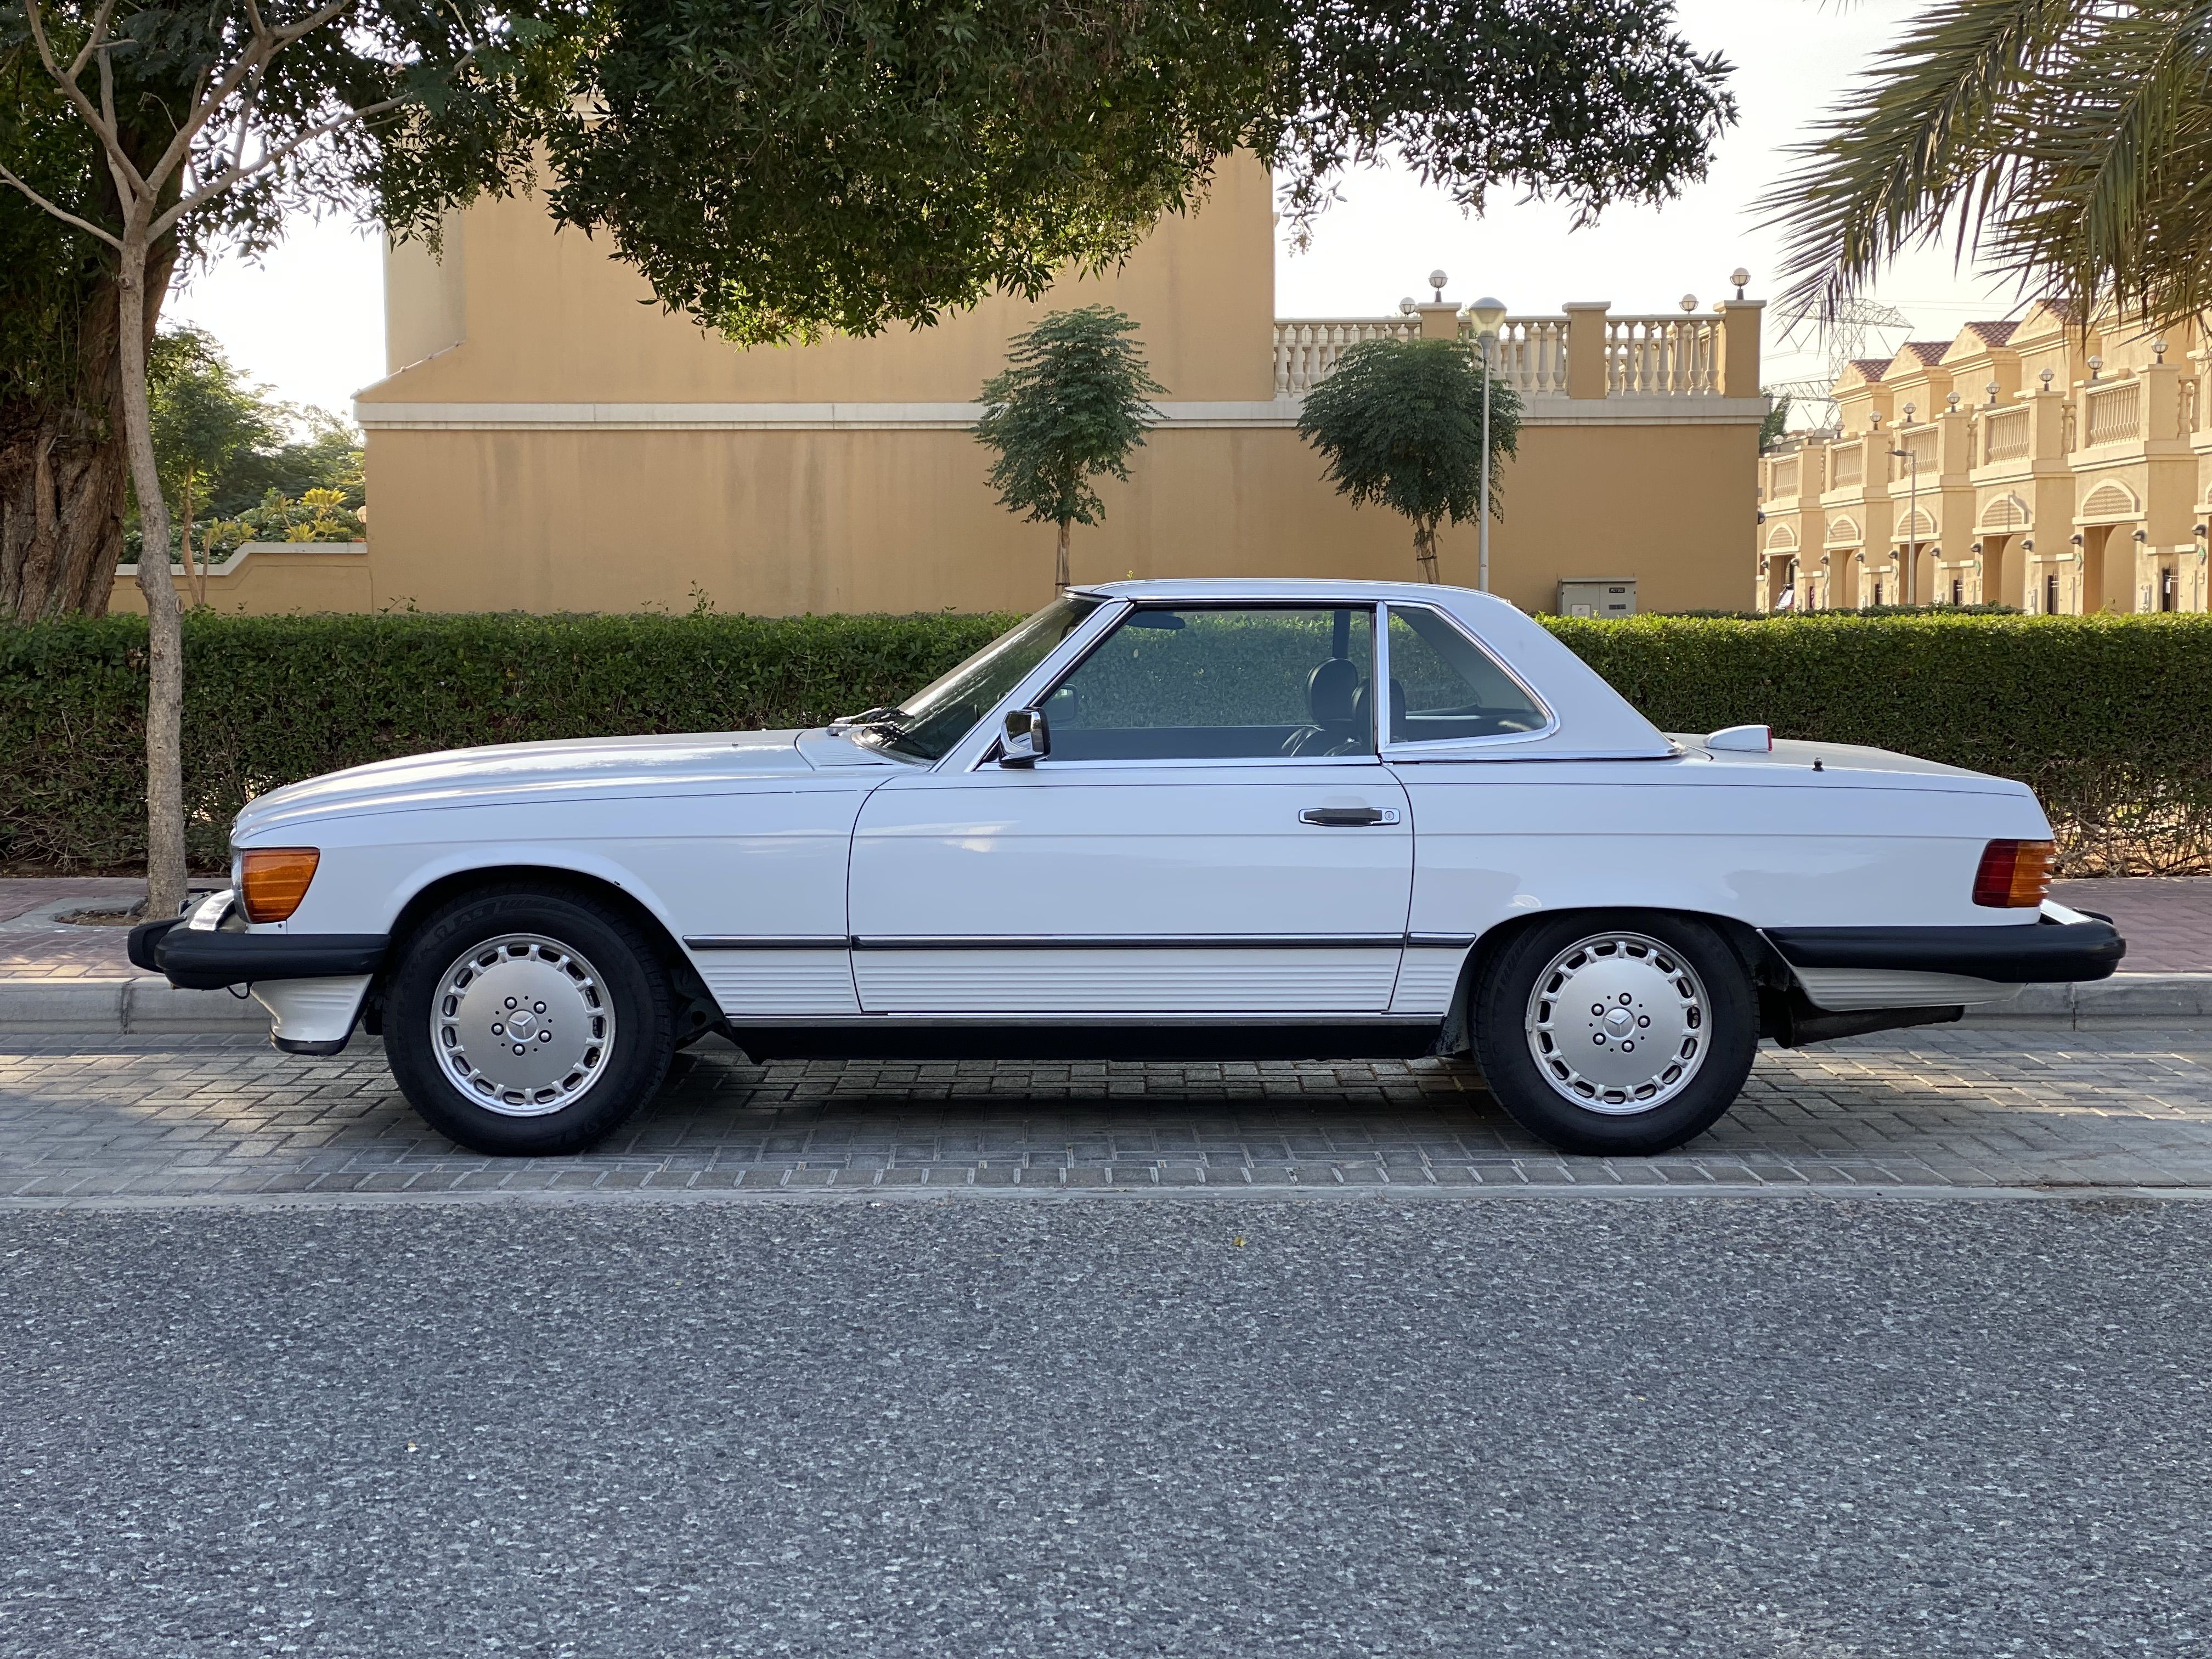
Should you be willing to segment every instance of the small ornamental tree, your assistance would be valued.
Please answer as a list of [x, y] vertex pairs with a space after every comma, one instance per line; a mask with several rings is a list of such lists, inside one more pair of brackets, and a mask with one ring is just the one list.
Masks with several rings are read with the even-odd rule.
[[1033, 330], [1012, 341], [1006, 369], [986, 382], [980, 395], [987, 411], [972, 430], [997, 456], [989, 476], [1003, 505], [1033, 522], [1052, 521], [1058, 526], [1055, 590], [1068, 586], [1070, 530], [1073, 524], [1097, 525], [1105, 509], [1091, 481], [1103, 474], [1127, 480], [1128, 453], [1140, 445], [1153, 416], [1149, 399], [1165, 391], [1149, 373], [1127, 315], [1101, 304], [1048, 315]]
[[[1414, 523], [1414, 551], [1425, 580], [1437, 581], [1436, 531], [1446, 517], [1455, 525], [1476, 516], [1480, 492], [1484, 372], [1464, 345], [1447, 340], [1368, 341], [1346, 350], [1333, 373], [1307, 394], [1297, 430], [1328, 460], [1325, 476], [1357, 505], [1380, 504], [1405, 515]], [[1490, 513], [1499, 517], [1500, 459], [1516, 455], [1522, 404], [1513, 387], [1492, 380], [1489, 422], [1492, 464]]]
[[195, 520], [206, 525], [216, 518], [210, 498], [215, 485], [244, 453], [275, 447], [280, 435], [253, 389], [242, 382], [210, 335], [188, 326], [157, 336], [147, 362], [149, 412], [157, 467], [173, 517], [178, 552], [196, 605], [207, 605], [207, 562], [213, 551], [211, 540], [195, 560]]

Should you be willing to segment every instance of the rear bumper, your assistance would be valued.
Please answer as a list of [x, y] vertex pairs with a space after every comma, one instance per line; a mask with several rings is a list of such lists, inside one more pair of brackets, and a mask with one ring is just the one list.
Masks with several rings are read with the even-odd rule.
[[325, 934], [288, 935], [191, 928], [167, 919], [132, 928], [128, 946], [131, 960], [138, 967], [161, 973], [179, 988], [214, 989], [258, 982], [340, 978], [373, 975], [381, 968], [389, 945], [388, 935]]
[[1796, 969], [1851, 969], [1952, 975], [2006, 985], [2087, 981], [2109, 977], [2125, 955], [2125, 942], [2111, 922], [2051, 905], [2034, 924], [1980, 926], [1774, 928], [1765, 935], [1784, 959]]

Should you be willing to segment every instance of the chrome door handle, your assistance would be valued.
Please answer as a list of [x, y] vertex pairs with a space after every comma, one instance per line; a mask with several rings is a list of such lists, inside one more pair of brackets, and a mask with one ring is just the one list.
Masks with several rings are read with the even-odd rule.
[[1303, 810], [1298, 815], [1300, 823], [1325, 827], [1357, 827], [1395, 824], [1401, 821], [1398, 810], [1370, 807], [1315, 807]]

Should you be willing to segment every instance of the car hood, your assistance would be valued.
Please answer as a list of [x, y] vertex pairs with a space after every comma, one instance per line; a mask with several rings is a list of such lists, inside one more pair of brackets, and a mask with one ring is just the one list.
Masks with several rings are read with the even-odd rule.
[[282, 787], [254, 799], [239, 816], [233, 836], [242, 838], [306, 819], [501, 802], [567, 800], [720, 793], [811, 776], [839, 763], [880, 769], [886, 763], [878, 755], [823, 732], [780, 731], [659, 735], [505, 744], [431, 752], [337, 771]]

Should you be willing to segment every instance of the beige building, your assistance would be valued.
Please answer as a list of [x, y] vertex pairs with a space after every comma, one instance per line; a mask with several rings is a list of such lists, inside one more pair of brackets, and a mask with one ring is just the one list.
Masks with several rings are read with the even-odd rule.
[[[1304, 395], [1351, 343], [1384, 336], [1467, 337], [1455, 300], [1360, 319], [1279, 319], [1273, 315], [1272, 188], [1260, 167], [1229, 167], [1202, 212], [1164, 224], [1117, 275], [1065, 282], [1038, 304], [998, 298], [935, 326], [799, 348], [739, 349], [658, 307], [641, 276], [526, 199], [484, 202], [453, 219], [441, 262], [414, 248], [392, 249], [386, 262], [389, 377], [360, 394], [372, 538], [364, 549], [274, 552], [211, 581], [212, 602], [255, 611], [410, 606], [427, 611], [685, 611], [702, 597], [721, 611], [761, 613], [1028, 609], [1048, 597], [1054, 532], [1007, 514], [986, 483], [988, 454], [969, 434], [981, 381], [1001, 368], [1008, 340], [1050, 309], [1102, 301], [1129, 312], [1165, 398], [1128, 483], [1105, 485], [1106, 523], [1073, 534], [1077, 580], [1147, 575], [1413, 576], [1410, 527], [1392, 514], [1344, 502], [1294, 428]], [[1508, 320], [1499, 346], [1503, 368], [1528, 398], [1520, 457], [1504, 477], [1504, 517], [1492, 527], [1492, 587], [1528, 610], [1554, 609], [1562, 578], [1632, 580], [1640, 610], [1741, 606], [1752, 601], [1760, 306], [1740, 299], [1669, 317], [1615, 317], [1601, 303]], [[1442, 579], [1473, 585], [1478, 537], [1472, 523], [1442, 534]]]
[[2000, 603], [2039, 615], [2207, 610], [2207, 521], [2212, 514], [2212, 434], [2200, 422], [2203, 374], [2212, 364], [2201, 329], [2159, 334], [2102, 319], [2085, 329], [2063, 307], [2039, 304], [2018, 322], [1971, 323], [1951, 342], [1910, 342], [1890, 360], [1854, 362], [1835, 386], [1840, 431], [1799, 434], [1761, 461], [1760, 605], [1811, 609], [1904, 603]]

